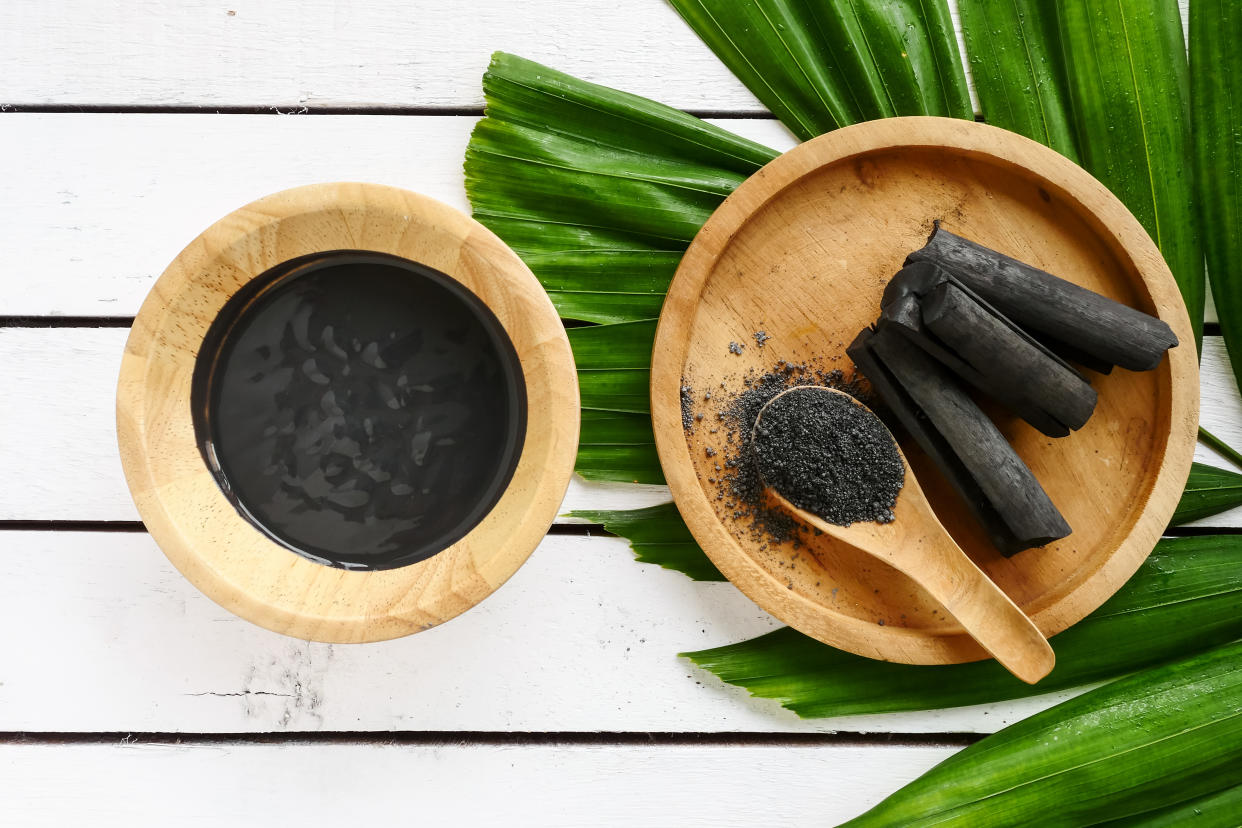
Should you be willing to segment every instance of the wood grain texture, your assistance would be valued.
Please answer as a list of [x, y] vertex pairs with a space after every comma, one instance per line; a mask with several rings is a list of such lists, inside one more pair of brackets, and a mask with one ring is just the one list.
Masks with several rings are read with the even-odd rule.
[[653, 746], [649, 747], [473, 745], [448, 743], [423, 745], [113, 744], [71, 746], [17, 745], [0, 747], [1, 821], [26, 828], [52, 828], [80, 824], [85, 813], [96, 828], [145, 828], [149, 826], [250, 826], [408, 823], [412, 801], [425, 824], [545, 828], [591, 826], [676, 825], [688, 828], [748, 828], [759, 811], [769, 828], [796, 828], [810, 824], [836, 824], [862, 812], [955, 751], [946, 746], [734, 746]]
[[[470, 612], [422, 634], [372, 645], [338, 645], [299, 641], [267, 631], [228, 613], [194, 588], [143, 533], [0, 532], [0, 602], [13, 617], [38, 617], [43, 622], [0, 640], [0, 731], [236, 733], [329, 731], [544, 732], [990, 732], [1075, 694], [1059, 693], [1019, 702], [941, 711], [804, 721], [770, 701], [758, 700], [675, 657], [677, 652], [718, 646], [764, 634], [779, 625], [728, 583], [693, 582], [678, 573], [636, 563], [625, 542], [614, 538], [548, 537], [503, 588]], [[48, 603], [48, 584], [56, 585], [55, 601]]]
[[[529, 269], [495, 235], [465, 215], [441, 203], [406, 190], [368, 184], [320, 184], [283, 191], [237, 209], [205, 230], [166, 269], [142, 306], [126, 343], [118, 382], [116, 419], [121, 459], [131, 493], [149, 531], [182, 574], [221, 605], [262, 626], [300, 638], [338, 642], [378, 641], [425, 630], [473, 607], [506, 581], [526, 559], [554, 520], [572, 472], [579, 426], [577, 382], [569, 342], [552, 304]], [[512, 477], [495, 506], [465, 536], [431, 558], [396, 569], [363, 572], [332, 569], [294, 554], [249, 523], [226, 497], [200, 454], [190, 403], [192, 379], [205, 336], [225, 303], [252, 281], [280, 263], [334, 249], [387, 253], [428, 266], [469, 289], [492, 310], [511, 342], [523, 371], [529, 423]]]
[[[0, 121], [0, 145], [5, 151], [6, 173], [0, 177], [0, 203], [25, 205], [0, 222], [0, 246], [23, 253], [0, 262], [0, 315], [134, 315], [158, 275], [192, 237], [222, 215], [265, 195], [295, 186], [326, 181], [373, 181], [414, 190], [468, 212], [461, 162], [476, 118], [464, 116], [343, 116], [283, 117], [264, 115], [13, 114]], [[775, 120], [727, 119], [712, 122], [781, 151], [794, 146], [794, 138]]]
[[[1071, 438], [1053, 441], [1010, 417], [999, 425], [1075, 531], [1069, 538], [1005, 559], [981, 535], [951, 491], [926, 487], [941, 520], [968, 554], [1048, 636], [1063, 630], [1103, 603], [1132, 574], [1151, 549], [1177, 505], [1193, 456], [1199, 409], [1198, 367], [1187, 315], [1176, 285], [1150, 238], [1116, 198], [1078, 166], [1034, 141], [985, 125], [949, 119], [877, 120], [831, 133], [791, 150], [752, 176], [716, 211], [691, 245], [670, 288], [656, 335], [651, 386], [656, 441], [666, 478], [687, 525], [720, 570], [761, 606], [810, 636], [862, 655], [912, 663], [950, 663], [979, 659], [984, 652], [953, 623], [938, 616], [939, 604], [898, 572], [826, 537], [804, 539], [805, 554], [788, 544], [762, 544], [714, 493], [710, 452], [724, 450], [724, 437], [683, 433], [680, 387], [715, 388], [753, 371], [769, 370], [778, 360], [852, 371], [844, 347], [876, 316], [881, 292], [908, 252], [921, 246], [938, 218], [947, 228], [1166, 320], [1183, 343], [1152, 373], [1116, 372], [1094, 380], [1101, 401], [1090, 423]], [[764, 348], [729, 357], [729, 343], [763, 328], [771, 337]], [[920, 456], [906, 447], [916, 477], [931, 477]]]
[[[0, 503], [0, 520], [71, 521], [129, 521], [140, 519], [126, 488], [115, 443], [112, 415], [116, 377], [128, 330], [121, 328], [28, 329], [0, 327], [0, 387], [9, 390], [0, 412], [0, 466], [21, 471], [22, 486], [9, 487]], [[1202, 403], [1201, 418], [1203, 426], [1235, 446], [1242, 446], [1242, 400], [1230, 369], [1220, 337], [1206, 337], [1201, 372]], [[667, 487], [593, 483], [573, 477], [560, 513], [576, 509], [633, 509], [669, 501]], [[1199, 527], [1242, 527], [1242, 508], [1194, 523]], [[1198, 461], [1229, 468], [1230, 463], [1200, 443], [1195, 452]], [[557, 518], [560, 523], [583, 522]]]

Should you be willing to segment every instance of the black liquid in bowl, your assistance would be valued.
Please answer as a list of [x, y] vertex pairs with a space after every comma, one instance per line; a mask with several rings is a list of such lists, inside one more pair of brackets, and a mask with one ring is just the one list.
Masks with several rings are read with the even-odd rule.
[[197, 438], [207, 462], [224, 491], [247, 519], [289, 549], [322, 564], [356, 570], [390, 569], [425, 560], [463, 537], [494, 507], [515, 471], [526, 430], [525, 386], [517, 354], [495, 315], [472, 293], [438, 271], [398, 257], [358, 251], [334, 251], [290, 261], [258, 277], [228, 302], [210, 329], [196, 364], [193, 405]]

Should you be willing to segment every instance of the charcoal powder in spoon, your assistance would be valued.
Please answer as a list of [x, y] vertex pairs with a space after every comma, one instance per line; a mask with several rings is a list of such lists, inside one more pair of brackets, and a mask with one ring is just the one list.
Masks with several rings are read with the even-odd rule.
[[[802, 531], [810, 531], [784, 508], [772, 505], [764, 494], [764, 486], [755, 465], [750, 438], [759, 412], [768, 401], [791, 387], [813, 385], [836, 388], [857, 397], [862, 390], [853, 378], [848, 378], [838, 369], [827, 369], [817, 364], [796, 363], [780, 360], [769, 370], [761, 372], [752, 370], [734, 384], [723, 382], [709, 403], [708, 428], [686, 428], [687, 435], [693, 435], [697, 429], [701, 441], [712, 444], [718, 453], [711, 482], [716, 488], [716, 499], [721, 516], [732, 518], [734, 531], [763, 548], [788, 543], [796, 550], [800, 545]], [[704, 395], [696, 394], [691, 402], [694, 417], [693, 407]]]
[[807, 388], [796, 388], [774, 399], [763, 411], [754, 428], [753, 447], [756, 465], [764, 481], [797, 507], [814, 513], [831, 523], [844, 526], [861, 521], [887, 523], [893, 520], [892, 510], [904, 482], [905, 466], [890, 433], [876, 416], [846, 396]]

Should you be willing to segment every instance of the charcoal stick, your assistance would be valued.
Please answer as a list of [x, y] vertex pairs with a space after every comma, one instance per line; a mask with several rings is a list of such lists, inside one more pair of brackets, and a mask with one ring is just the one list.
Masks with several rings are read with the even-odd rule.
[[951, 282], [936, 287], [921, 303], [922, 325], [959, 360], [961, 367], [951, 366], [965, 379], [1049, 436], [1060, 437], [1083, 426], [1094, 411], [1098, 394], [1078, 373], [1003, 317]]
[[1152, 370], [1159, 364], [1166, 350], [1178, 344], [1177, 337], [1163, 321], [947, 231], [937, 223], [927, 245], [908, 256], [907, 263], [930, 261], [950, 272], [991, 305], [1032, 333], [1043, 334], [1101, 361], [1137, 371]]
[[961, 281], [933, 263], [923, 261], [907, 265], [888, 283], [881, 301], [882, 313], [876, 327], [893, 327], [956, 374], [1015, 413], [1048, 436], [1062, 437], [1083, 426], [1094, 410], [1098, 398], [1083, 374], [971, 291]]
[[1114, 368], [1113, 364], [1092, 356], [1076, 348], [1047, 335], [1036, 332], [1028, 332], [1038, 341], [1050, 351], [1063, 359], [1104, 375], [1110, 374]]
[[864, 329], [846, 350], [888, 409], [929, 456], [983, 526], [996, 547], [1005, 557], [1067, 536], [1072, 531], [1037, 480], [994, 425], [955, 382], [946, 369], [895, 331]]

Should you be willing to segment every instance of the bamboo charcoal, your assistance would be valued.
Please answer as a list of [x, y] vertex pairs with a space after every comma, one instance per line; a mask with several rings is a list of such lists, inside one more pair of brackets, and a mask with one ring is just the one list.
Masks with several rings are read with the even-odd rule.
[[1097, 394], [1083, 376], [1000, 314], [951, 281], [937, 287], [921, 304], [924, 328], [952, 350], [977, 376], [964, 375], [984, 391], [1050, 436], [1062, 436], [1085, 425], [1097, 404]]
[[848, 353], [890, 411], [928, 455], [978, 519], [999, 551], [1006, 556], [1068, 536], [1071, 530], [1042, 487], [992, 423], [938, 362], [891, 329], [876, 331], [864, 329], [848, 348]]
[[950, 278], [950, 273], [932, 262], [923, 261], [911, 262], [907, 260], [906, 264], [887, 284], [881, 298], [881, 309], [886, 308], [907, 296], [923, 297], [932, 289]]
[[1041, 333], [1029, 330], [1029, 335], [1049, 350], [1064, 360], [1078, 365], [1101, 374], [1110, 374], [1115, 366], [1110, 363], [1086, 353], [1079, 349]]
[[[943, 284], [951, 283], [960, 291], [1012, 330], [1014, 334], [1032, 343], [1073, 374], [1086, 382], [1086, 377], [1070, 365], [1057, 351], [1058, 347], [1102, 367], [1104, 373], [1111, 371], [1112, 365], [1093, 360], [1069, 347], [1051, 340], [1057, 347], [1047, 344], [1040, 338], [1026, 331], [985, 301], [964, 283], [949, 272], [929, 261], [920, 261], [905, 265], [890, 281], [883, 293], [881, 301], [882, 311], [910, 296], [922, 301]], [[903, 324], [914, 311], [903, 307], [893, 313], [901, 313]], [[918, 312], [921, 321], [921, 308]]]
[[950, 278], [939, 283], [921, 299], [910, 293], [884, 307], [878, 327], [893, 327], [970, 384], [974, 386], [1049, 436], [1062, 437], [1084, 425], [1096, 407], [1097, 395], [1083, 376]]
[[1163, 321], [947, 231], [937, 223], [927, 245], [908, 256], [907, 264], [922, 261], [932, 262], [950, 272], [984, 300], [1031, 333], [1060, 341], [1096, 359], [1135, 371], [1152, 370], [1159, 364], [1166, 350], [1178, 344], [1177, 337]]

